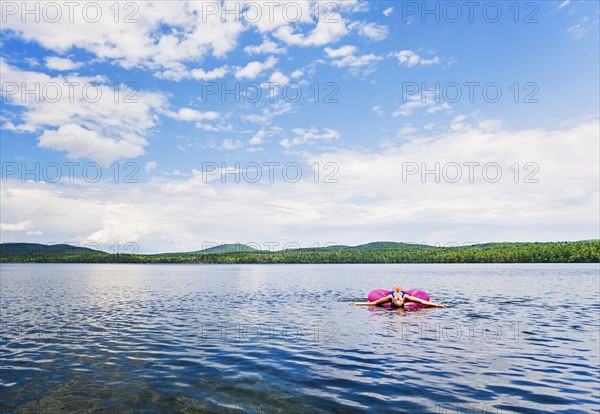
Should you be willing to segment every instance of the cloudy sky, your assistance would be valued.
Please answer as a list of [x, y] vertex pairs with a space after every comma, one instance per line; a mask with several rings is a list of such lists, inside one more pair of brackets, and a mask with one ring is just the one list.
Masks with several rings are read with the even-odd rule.
[[388, 240], [445, 245], [495, 241], [548, 241], [599, 238], [599, 4], [591, 1], [495, 2], [427, 2], [353, 1], [277, 1], [265, 2], [2, 2], [0, 72], [2, 85], [1, 134], [1, 242], [79, 243], [109, 250], [188, 251], [222, 243], [241, 242], [267, 249]]

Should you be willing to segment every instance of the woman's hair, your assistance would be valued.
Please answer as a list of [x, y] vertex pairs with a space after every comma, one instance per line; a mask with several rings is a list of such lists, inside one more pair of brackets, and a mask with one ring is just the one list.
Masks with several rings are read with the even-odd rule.
[[395, 292], [400, 292], [404, 290], [405, 289], [401, 286], [395, 286], [391, 289]]

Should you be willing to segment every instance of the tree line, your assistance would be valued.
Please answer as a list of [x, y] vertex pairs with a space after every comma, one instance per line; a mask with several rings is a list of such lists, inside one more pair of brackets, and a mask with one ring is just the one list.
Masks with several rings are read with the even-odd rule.
[[171, 253], [156, 255], [130, 254], [114, 254], [102, 252], [78, 252], [76, 248], [57, 252], [32, 251], [12, 252], [0, 251], [0, 262], [75, 263], [156, 263], [207, 264], [286, 264], [350, 263], [600, 263], [600, 239], [590, 241], [533, 243], [495, 243], [456, 247], [412, 246], [397, 248], [383, 248], [363, 250], [347, 249], [324, 250], [314, 249], [309, 250], [238, 252], [210, 254]]

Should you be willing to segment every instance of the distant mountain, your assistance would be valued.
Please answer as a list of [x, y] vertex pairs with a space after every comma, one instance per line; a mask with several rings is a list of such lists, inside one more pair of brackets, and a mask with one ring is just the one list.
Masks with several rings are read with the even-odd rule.
[[341, 245], [335, 245], [320, 247], [315, 247], [295, 249], [289, 249], [288, 252], [320, 252], [343, 251], [364, 251], [391, 249], [416, 248], [433, 247], [428, 245], [383, 241], [379, 241], [355, 246]]
[[232, 243], [230, 244], [224, 244], [207, 248], [202, 250], [183, 252], [173, 252], [152, 254], [147, 256], [159, 257], [172, 256], [187, 256], [200, 255], [221, 254], [244, 253], [260, 253], [261, 250], [256, 249], [244, 244], [238, 243]]
[[238, 243], [233, 243], [231, 244], [224, 244], [217, 246], [212, 247], [197, 251], [184, 253], [185, 254], [218, 254], [235, 253], [239, 253], [260, 252], [260, 250], [254, 248], [244, 244]]
[[110, 255], [108, 253], [93, 249], [65, 244], [60, 244], [50, 245], [34, 243], [2, 243], [0, 246], [0, 257], [28, 257], [32, 258], [51, 257], [77, 256], [86, 255]]
[[409, 248], [407, 247], [414, 248], [420, 248], [433, 247], [426, 245], [422, 244], [418, 244], [397, 242], [382, 241], [380, 242], [373, 242], [356, 246], [351, 249], [360, 250], [369, 250], [388, 249]]
[[265, 263], [273, 263], [596, 263], [600, 262], [600, 240], [568, 242], [497, 242], [454, 247], [392, 242], [374, 242], [356, 246], [335, 245], [331, 246], [275, 251], [258, 250], [247, 245], [238, 243], [220, 245], [193, 252], [153, 254], [112, 254], [88, 248], [64, 244], [54, 245], [46, 245], [30, 243], [8, 243], [0, 244], [0, 262], [79, 263]]

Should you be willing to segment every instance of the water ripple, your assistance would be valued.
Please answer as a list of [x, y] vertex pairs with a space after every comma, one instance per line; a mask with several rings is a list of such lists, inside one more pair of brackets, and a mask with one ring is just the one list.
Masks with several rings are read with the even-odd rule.
[[[1, 412], [244, 412], [251, 413], [316, 412], [365, 413], [375, 411], [434, 413], [482, 412], [547, 413], [600, 412], [599, 366], [598, 273], [596, 266], [558, 265], [450, 265], [206, 266], [78, 265], [2, 265], [0, 364]], [[451, 304], [451, 309], [427, 309], [411, 312], [348, 306], [348, 302], [363, 300], [370, 288], [393, 286], [399, 282], [431, 291], [433, 300]], [[558, 293], [574, 286], [583, 293], [578, 303], [550, 307], [545, 304]], [[506, 292], [527, 292], [521, 296]]]

